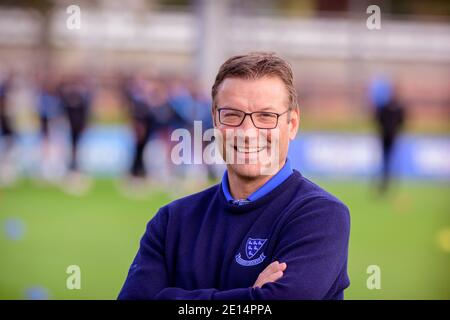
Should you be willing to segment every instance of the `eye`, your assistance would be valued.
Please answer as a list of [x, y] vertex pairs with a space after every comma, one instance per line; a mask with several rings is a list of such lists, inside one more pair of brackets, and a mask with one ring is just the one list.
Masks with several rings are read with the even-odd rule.
[[276, 115], [272, 113], [266, 112], [261, 112], [263, 113], [258, 113], [257, 116], [258, 120], [263, 121], [271, 121], [275, 119], [276, 117]]
[[222, 113], [223, 116], [227, 118], [236, 118], [234, 117], [238, 118], [241, 117], [241, 113], [236, 111], [234, 111], [224, 110]]

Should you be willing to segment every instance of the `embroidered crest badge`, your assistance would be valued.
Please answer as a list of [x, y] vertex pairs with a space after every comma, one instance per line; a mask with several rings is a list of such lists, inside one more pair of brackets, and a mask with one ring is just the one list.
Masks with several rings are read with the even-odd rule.
[[248, 260], [244, 259], [241, 257], [241, 253], [238, 253], [235, 258], [237, 263], [244, 266], [253, 266], [258, 264], [262, 262], [265, 258], [265, 256], [263, 252], [258, 255], [265, 243], [266, 243], [267, 239], [258, 239], [248, 238], [245, 248], [245, 253]]

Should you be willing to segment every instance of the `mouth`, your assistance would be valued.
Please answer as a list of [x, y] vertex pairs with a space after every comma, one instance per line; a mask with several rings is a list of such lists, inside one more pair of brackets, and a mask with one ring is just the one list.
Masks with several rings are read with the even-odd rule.
[[265, 147], [249, 147], [233, 146], [234, 150], [238, 152], [238, 153], [249, 154], [257, 153], [267, 148]]

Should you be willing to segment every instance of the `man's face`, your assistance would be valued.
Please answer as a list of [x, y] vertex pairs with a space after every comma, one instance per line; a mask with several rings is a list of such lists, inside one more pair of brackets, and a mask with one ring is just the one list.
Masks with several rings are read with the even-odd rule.
[[[289, 105], [288, 92], [282, 80], [277, 77], [264, 77], [257, 79], [226, 78], [220, 85], [216, 96], [213, 114], [215, 126], [221, 133], [224, 142], [221, 149], [222, 155], [227, 164], [228, 170], [240, 177], [250, 179], [265, 175], [273, 175], [284, 163], [287, 156], [289, 141], [295, 137], [298, 128], [299, 114], [297, 109], [287, 112]], [[254, 124], [248, 114], [238, 127], [226, 125], [220, 122], [218, 109], [229, 108], [249, 113], [254, 112], [267, 112], [280, 114], [276, 128], [270, 129], [255, 128], [255, 124], [259, 126], [264, 123], [266, 115], [260, 114], [262, 121]], [[257, 120], [255, 115], [253, 120]]]

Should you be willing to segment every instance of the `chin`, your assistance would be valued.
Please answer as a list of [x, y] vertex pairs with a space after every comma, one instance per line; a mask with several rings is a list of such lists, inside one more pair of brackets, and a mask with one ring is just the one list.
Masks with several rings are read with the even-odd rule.
[[229, 169], [231, 169], [234, 173], [242, 178], [252, 179], [257, 178], [263, 176], [271, 176], [277, 173], [279, 169], [278, 165], [272, 166], [267, 166], [260, 164], [233, 164], [229, 165]]
[[237, 175], [243, 178], [253, 179], [259, 177], [264, 174], [262, 174], [262, 169], [263, 167], [259, 164], [232, 164], [231, 166], [230, 164], [230, 169]]

